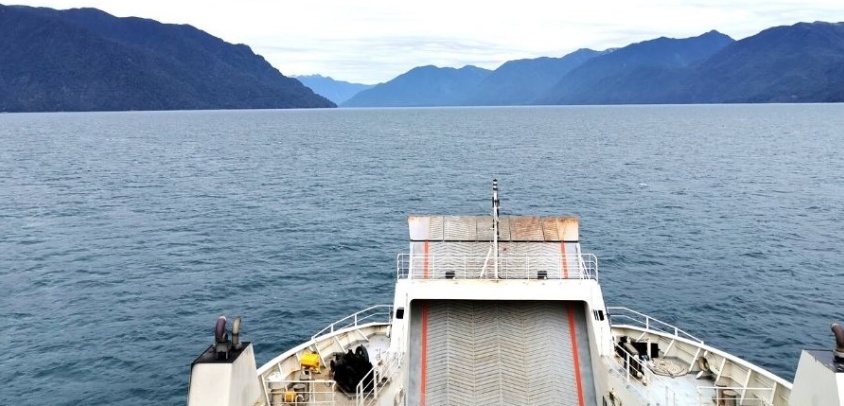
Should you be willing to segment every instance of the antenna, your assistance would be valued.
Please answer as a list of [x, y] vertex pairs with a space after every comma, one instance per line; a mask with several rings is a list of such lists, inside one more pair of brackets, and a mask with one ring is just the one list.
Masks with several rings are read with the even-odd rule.
[[493, 179], [493, 196], [492, 200], [493, 206], [493, 229], [494, 233], [493, 238], [494, 266], [494, 277], [498, 279], [499, 255], [499, 251], [498, 242], [500, 237], [499, 232], [500, 230], [499, 225], [500, 205], [498, 185], [497, 179]]

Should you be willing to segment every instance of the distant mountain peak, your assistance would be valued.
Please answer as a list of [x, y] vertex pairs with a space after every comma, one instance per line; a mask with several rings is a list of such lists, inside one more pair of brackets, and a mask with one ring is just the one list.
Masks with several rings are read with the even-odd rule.
[[490, 74], [480, 85], [467, 100], [467, 104], [480, 105], [520, 105], [529, 104], [547, 91], [568, 72], [601, 53], [590, 49], [582, 48], [558, 58], [544, 57], [507, 61]]
[[356, 95], [343, 104], [344, 107], [399, 107], [422, 106], [447, 106], [462, 105], [470, 92], [492, 72], [472, 65], [467, 65], [460, 68], [448, 67], [438, 67], [434, 65], [425, 65], [413, 68], [390, 81], [375, 86]]
[[[565, 76], [537, 102], [555, 104], [596, 104], [623, 103], [631, 97], [620, 90], [620, 84], [634, 83], [637, 78], [644, 77], [650, 72], [674, 71], [686, 68], [710, 57], [734, 41], [723, 34], [709, 32], [696, 37], [682, 38], [669, 38], [665, 36], [632, 44], [593, 58]], [[630, 93], [638, 94], [643, 92], [637, 88]]]
[[445, 67], [442, 68], [438, 66], [431, 64], [426, 64], [428, 65], [423, 65], [415, 67], [409, 70], [408, 73], [414, 71], [429, 70], [447, 69], [449, 68]]
[[818, 21], [815, 21], [811, 22], [799, 22], [791, 26], [844, 26], [844, 22], [834, 22]]
[[600, 53], [601, 51], [594, 50], [590, 48], [580, 48], [567, 55], [589, 54]]
[[731, 37], [715, 30], [712, 30], [699, 35], [690, 37], [681, 37], [677, 38], [673, 37], [661, 36], [654, 39], [646, 40], [631, 44], [627, 46], [620, 48], [622, 50], [642, 45], [651, 46], [655, 44], [659, 45], [669, 43], [674, 43], [689, 42], [705, 40], [705, 41], [730, 42], [734, 41]]
[[338, 105], [343, 103], [360, 92], [368, 89], [372, 87], [371, 85], [336, 80], [329, 76], [324, 76], [317, 73], [312, 75], [307, 75], [295, 76], [295, 78], [314, 91], [314, 92], [327, 98]]
[[320, 74], [308, 74], [306, 75], [294, 75], [291, 77], [298, 78], [314, 78], [329, 79], [333, 79], [332, 77], [328, 76], [324, 76]]
[[726, 34], [725, 34], [713, 29], [705, 33], [704, 33], [697, 37], [698, 38], [722, 38], [726, 39], [733, 40], [733, 38]]

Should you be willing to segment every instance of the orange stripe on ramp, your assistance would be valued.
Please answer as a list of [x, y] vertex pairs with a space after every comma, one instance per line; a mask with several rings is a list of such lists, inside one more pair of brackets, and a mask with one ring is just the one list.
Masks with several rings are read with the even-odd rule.
[[[578, 348], [576, 334], [576, 326], [574, 309], [572, 303], [567, 303], [568, 310], [569, 328], [570, 330], [573, 359], [578, 399], [578, 406], [584, 406], [583, 385], [582, 387], [581, 373]], [[423, 325], [424, 327], [424, 320]]]
[[[428, 313], [428, 307], [426, 302], [421, 303], [422, 309], [422, 322], [421, 329], [422, 327], [421, 346], [421, 369], [420, 374], [421, 378], [420, 385], [420, 406], [425, 406], [426, 404], [427, 369], [427, 347]], [[426, 249], [427, 247], [427, 241], [426, 243]]]

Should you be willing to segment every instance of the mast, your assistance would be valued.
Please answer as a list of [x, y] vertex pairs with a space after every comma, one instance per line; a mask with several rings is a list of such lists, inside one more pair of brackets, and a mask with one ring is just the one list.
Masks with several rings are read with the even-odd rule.
[[494, 277], [498, 279], [499, 259], [499, 249], [498, 245], [499, 237], [499, 225], [500, 205], [497, 179], [493, 179], [493, 196], [492, 200], [493, 206], [493, 241], [494, 263]]

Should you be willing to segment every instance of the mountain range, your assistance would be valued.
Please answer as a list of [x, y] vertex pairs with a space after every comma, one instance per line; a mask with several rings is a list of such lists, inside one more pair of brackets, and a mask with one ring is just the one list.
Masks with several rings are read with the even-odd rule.
[[353, 96], [362, 91], [373, 87], [373, 85], [354, 83], [332, 79], [334, 78], [318, 75], [305, 75], [303, 76], [293, 76], [295, 78], [318, 94], [327, 98], [336, 104], [341, 104]]
[[[735, 41], [730, 37], [716, 31], [712, 31], [696, 37], [680, 39], [662, 38], [632, 44], [587, 61], [559, 78], [553, 86], [546, 90], [544, 94], [531, 102], [542, 104], [623, 104], [638, 97], [642, 103], [655, 102], [649, 98], [671, 72], [680, 71], [710, 57]], [[625, 87], [630, 84], [636, 84], [631, 88]]]
[[443, 68], [430, 65], [415, 68], [390, 81], [361, 92], [341, 105], [345, 107], [402, 107], [456, 105], [463, 104], [466, 94], [479, 86], [492, 72], [488, 70], [472, 66], [468, 66], [461, 68]]
[[0, 5], [0, 111], [60, 111], [289, 108], [334, 107], [334, 103], [316, 94], [296, 80], [285, 76], [245, 45], [233, 45], [191, 26], [166, 24], [139, 18], [118, 18], [96, 9], [76, 9], [60, 11], [52, 9]]
[[581, 49], [560, 58], [546, 57], [508, 61], [494, 71], [476, 88], [471, 90], [471, 95], [464, 99], [462, 104], [479, 105], [521, 105], [528, 104], [543, 96], [548, 89], [548, 83], [554, 83], [564, 75], [595, 57], [607, 53], [608, 51], [600, 52], [589, 49]]
[[0, 111], [88, 111], [113, 110], [234, 109], [345, 107], [404, 107], [415, 106], [697, 103], [844, 102], [844, 23], [813, 22], [770, 28], [738, 41], [714, 30], [692, 38], [659, 38], [601, 51], [581, 49], [564, 56], [507, 61], [493, 71], [469, 65], [462, 68], [419, 66], [384, 83], [372, 86], [345, 82], [317, 75], [294, 78], [285, 76], [245, 44], [231, 44], [189, 25], [165, 24], [137, 17], [119, 18], [91, 8], [66, 10], [0, 5]]
[[672, 86], [674, 90], [665, 94], [662, 100], [687, 98], [696, 103], [733, 102], [844, 102], [844, 23], [817, 23], [802, 23], [787, 27], [775, 27], [731, 45], [712, 57], [676, 76]]
[[[492, 72], [469, 66], [459, 69], [428, 66], [413, 69], [389, 81], [357, 94], [341, 105], [345, 107], [408, 106], [604, 104], [808, 102], [844, 102], [844, 23], [816, 22], [769, 28], [755, 35], [737, 41], [717, 31], [711, 31], [696, 37], [677, 39], [662, 37], [600, 52], [583, 48], [560, 58], [542, 58], [508, 61]], [[464, 80], [456, 71], [479, 72]], [[445, 90], [438, 95], [436, 89]]]

